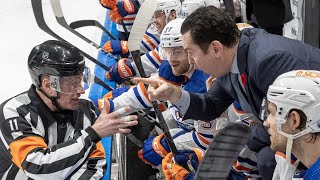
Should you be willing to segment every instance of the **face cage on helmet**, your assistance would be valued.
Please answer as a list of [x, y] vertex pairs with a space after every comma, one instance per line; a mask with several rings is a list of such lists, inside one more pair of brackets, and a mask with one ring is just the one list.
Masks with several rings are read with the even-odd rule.
[[87, 67], [85, 67], [83, 73], [83, 74], [76, 75], [72, 76], [55, 76], [49, 75], [50, 82], [51, 88], [60, 93], [69, 94], [73, 94], [80, 93], [84, 90], [87, 90], [90, 86], [93, 81], [93, 77], [91, 76], [90, 69]]

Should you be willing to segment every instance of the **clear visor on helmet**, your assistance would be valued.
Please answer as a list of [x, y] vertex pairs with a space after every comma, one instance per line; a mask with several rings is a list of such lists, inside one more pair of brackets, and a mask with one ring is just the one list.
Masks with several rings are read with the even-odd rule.
[[[276, 124], [281, 124], [285, 123], [286, 120], [288, 116], [288, 113], [284, 114], [281, 113], [281, 112], [278, 112], [277, 107], [275, 104], [267, 100], [269, 99], [265, 98], [264, 98], [261, 105], [260, 114], [259, 116], [262, 121], [266, 121], [271, 114], [271, 118], [272, 117], [269, 122], [269, 123]], [[281, 111], [282, 108], [280, 108], [280, 111]]]
[[266, 97], [265, 98], [264, 97], [261, 105], [260, 114], [260, 116], [259, 114], [261, 120], [266, 121], [270, 113], [269, 114], [268, 107], [268, 101]]
[[76, 75], [70, 76], [50, 76], [49, 75], [51, 88], [58, 92], [68, 94], [82, 93], [83, 91], [88, 89], [90, 86], [91, 82], [93, 82], [93, 77], [91, 76], [90, 69], [86, 67], [85, 66], [83, 73], [83, 74]]
[[162, 59], [166, 59], [170, 61], [171, 60], [181, 60], [188, 59], [188, 55], [187, 51], [182, 48], [184, 47], [162, 47], [161, 50]]

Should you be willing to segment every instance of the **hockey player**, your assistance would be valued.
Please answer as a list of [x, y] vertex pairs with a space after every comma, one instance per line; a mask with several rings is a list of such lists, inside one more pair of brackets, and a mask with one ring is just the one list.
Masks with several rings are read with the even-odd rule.
[[[143, 3], [143, 0], [139, 1], [135, 0], [126, 0], [117, 2], [113, 0], [100, 0], [100, 4], [108, 9], [110, 9], [109, 14], [110, 19], [114, 21], [119, 18], [118, 22], [123, 21], [122, 25], [117, 24], [117, 28], [120, 40], [111, 40], [106, 42], [103, 47], [105, 50], [115, 55], [119, 55], [124, 58], [128, 57], [129, 54], [127, 41], [129, 37], [125, 37], [125, 33], [124, 28], [126, 28], [128, 32], [127, 36], [130, 34], [131, 28], [134, 22], [136, 14], [138, 10], [141, 3]], [[159, 45], [159, 35], [154, 28], [148, 28], [141, 42], [141, 53], [144, 54], [152, 50]]]
[[98, 117], [96, 114], [94, 104], [88, 100], [80, 99], [80, 95], [84, 94], [83, 82], [90, 82], [87, 75], [88, 70], [85, 66], [85, 59], [79, 50], [69, 44], [63, 42], [50, 40], [43, 43], [33, 48], [28, 59], [28, 69], [33, 83], [29, 90], [5, 101], [0, 107], [0, 178], [4, 180], [11, 179], [101, 179], [105, 173], [106, 162], [104, 150], [100, 140], [104, 137], [112, 135], [116, 133], [126, 133], [130, 132], [129, 126], [138, 124], [136, 116], [124, 116], [123, 114], [131, 109], [125, 108], [107, 115], [106, 106]]
[[116, 26], [118, 33], [119, 38], [125, 42], [128, 38], [126, 33], [130, 33], [133, 24], [136, 16], [136, 14], [140, 6], [143, 2], [145, 0], [139, 0], [141, 1], [135, 0], [99, 0], [100, 4], [104, 7], [110, 10], [109, 12], [109, 16], [110, 20], [116, 22]]
[[[178, 18], [169, 22], [166, 26], [161, 36], [161, 46], [164, 57], [169, 61], [163, 61], [159, 70], [159, 74], [160, 78], [178, 86], [182, 85], [185, 90], [192, 92], [206, 92], [205, 82], [208, 76], [201, 71], [194, 69], [194, 67], [188, 64], [188, 55], [183, 49], [181, 39], [180, 29], [183, 19]], [[213, 138], [213, 133], [215, 129], [215, 125], [213, 122], [207, 123], [200, 121], [190, 120], [181, 122], [181, 117], [179, 116], [179, 112], [174, 106], [170, 106], [170, 110], [165, 113], [166, 120], [175, 122], [170, 124], [177, 124], [171, 127], [177, 127], [178, 123], [178, 128], [170, 130], [173, 135], [177, 135], [174, 140], [179, 150], [188, 149], [190, 150], [195, 147], [205, 150]], [[151, 107], [151, 103], [148, 98], [144, 85], [140, 84], [138, 86], [131, 89], [127, 92], [116, 98], [111, 102], [111, 107], [117, 109], [121, 107], [125, 104], [130, 104], [133, 109], [139, 110]], [[140, 157], [146, 161], [151, 161], [151, 164], [158, 166], [161, 162], [161, 158], [157, 159], [157, 163], [150, 159], [151, 156], [159, 156], [152, 148], [151, 146], [146, 146], [140, 153]], [[146, 144], [151, 143], [155, 137], [151, 137], [146, 142]], [[149, 156], [145, 153], [153, 150], [154, 154]], [[162, 134], [158, 139], [163, 140], [160, 142], [165, 142]], [[185, 78], [182, 75], [188, 78], [185, 83]], [[172, 69], [172, 72], [168, 71]]]
[[[160, 35], [165, 25], [172, 20], [177, 18], [177, 16], [180, 12], [181, 6], [180, 0], [157, 0], [157, 9], [153, 16], [152, 24]], [[106, 75], [108, 79], [112, 80], [120, 84], [127, 78], [136, 76], [139, 73], [134, 63], [129, 59], [120, 59], [119, 62], [113, 65]], [[157, 46], [159, 44], [153, 44], [149, 47], [146, 42], [143, 46], [149, 51], [147, 53], [141, 56], [141, 58], [145, 72], [149, 76], [156, 71], [159, 67], [162, 61], [159, 54], [159, 50]], [[109, 47], [108, 51], [116, 52], [128, 52], [127, 42], [122, 48], [122, 43], [117, 42], [116, 44], [111, 44], [117, 41], [111, 41], [106, 43], [105, 47]], [[151, 40], [147, 40], [147, 42]]]
[[[276, 155], [277, 166], [273, 176], [273, 180], [289, 180], [293, 179], [299, 161], [307, 167], [308, 169], [300, 179], [311, 180], [320, 179], [319, 169], [320, 167], [320, 150], [319, 152], [320, 143], [319, 134], [320, 130], [319, 121], [320, 117], [319, 113], [320, 103], [320, 98], [319, 94], [320, 90], [320, 71], [300, 70], [296, 70], [285, 73], [279, 76], [269, 87], [266, 98], [263, 103], [261, 117], [264, 121], [264, 126], [268, 128], [268, 132], [270, 135], [271, 145], [271, 149], [279, 151]], [[299, 160], [293, 159], [291, 161], [291, 152]]]

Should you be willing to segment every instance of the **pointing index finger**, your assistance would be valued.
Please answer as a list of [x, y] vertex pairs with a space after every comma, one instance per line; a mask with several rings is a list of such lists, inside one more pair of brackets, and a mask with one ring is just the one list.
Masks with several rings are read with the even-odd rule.
[[158, 79], [150, 78], [133, 78], [132, 81], [136, 83], [139, 83], [148, 84], [155, 88], [157, 88], [159, 85], [159, 81]]

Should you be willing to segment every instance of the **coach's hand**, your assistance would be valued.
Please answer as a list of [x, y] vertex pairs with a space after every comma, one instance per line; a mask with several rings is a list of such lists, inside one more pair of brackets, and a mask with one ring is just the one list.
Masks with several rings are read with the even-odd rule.
[[135, 78], [134, 77], [133, 82], [138, 83], [140, 82], [149, 85], [148, 89], [149, 99], [152, 101], [160, 100], [163, 101], [168, 100], [173, 103], [177, 102], [180, 98], [182, 93], [182, 90], [177, 86], [171, 84], [159, 79], [151, 78]]

